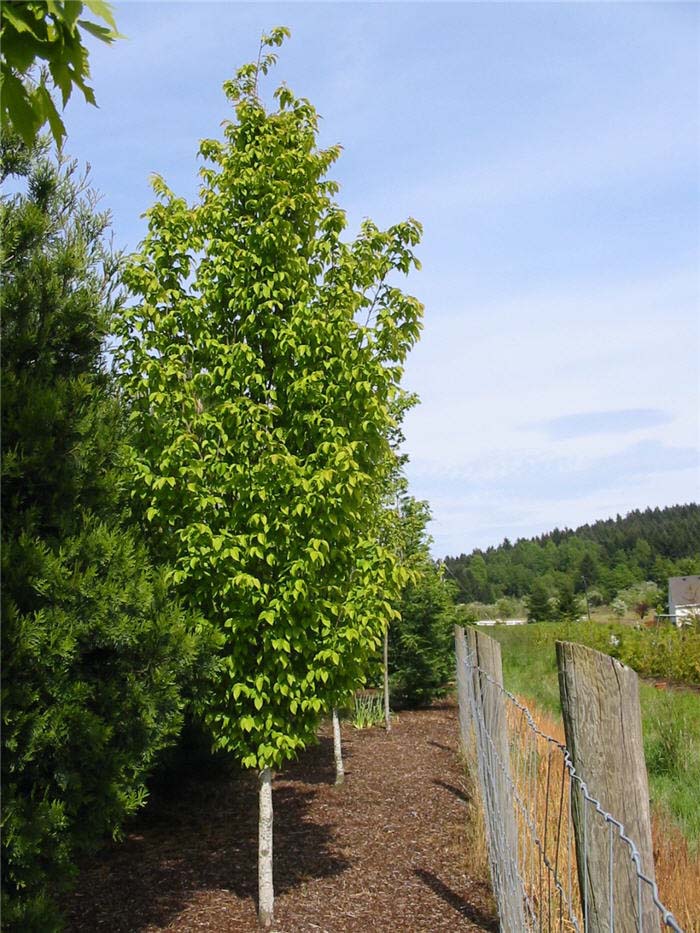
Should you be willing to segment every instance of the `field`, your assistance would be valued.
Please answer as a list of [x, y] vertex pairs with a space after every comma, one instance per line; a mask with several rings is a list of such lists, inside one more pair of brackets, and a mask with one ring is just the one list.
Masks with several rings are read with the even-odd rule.
[[[654, 843], [658, 882], [662, 897], [689, 930], [698, 930], [697, 919], [700, 914], [700, 693], [695, 689], [656, 684], [642, 681], [640, 687], [644, 740], [654, 825]], [[561, 715], [554, 644], [557, 637], [575, 641], [577, 632], [583, 630], [582, 642], [600, 638], [601, 630], [586, 633], [587, 626], [568, 627], [565, 631], [559, 626], [544, 623], [520, 627], [494, 627], [487, 632], [501, 643], [505, 687], [524, 700], [538, 718], [559, 724]]]

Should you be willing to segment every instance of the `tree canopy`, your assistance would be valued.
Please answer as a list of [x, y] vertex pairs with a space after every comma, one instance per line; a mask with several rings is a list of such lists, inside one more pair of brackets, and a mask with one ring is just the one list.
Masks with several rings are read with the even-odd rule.
[[178, 591], [218, 625], [225, 638], [224, 672], [207, 715], [218, 746], [232, 750], [247, 767], [276, 767], [314, 737], [318, 719], [340, 693], [352, 691], [394, 608], [391, 596], [401, 580], [394, 558], [375, 533], [385, 482], [396, 464], [390, 440], [404, 357], [419, 335], [421, 305], [394, 285], [391, 276], [417, 265], [413, 252], [421, 231], [413, 219], [383, 231], [367, 220], [354, 241], [344, 242], [345, 215], [332, 199], [338, 186], [326, 176], [341, 149], [317, 147], [318, 116], [311, 104], [281, 85], [268, 112], [257, 87], [287, 31], [279, 28], [264, 38], [260, 61], [243, 67], [224, 87], [236, 117], [224, 123], [224, 141], [203, 140], [200, 196], [194, 206], [175, 196], [160, 177], [153, 181], [159, 200], [149, 211], [149, 230], [141, 251], [131, 262], [127, 280], [141, 299], [129, 312], [122, 335], [121, 368], [134, 431], [133, 466], [136, 494], [157, 546], [172, 562]]
[[[47, 85], [48, 78], [61, 96], [63, 108], [67, 104], [74, 87], [78, 87], [88, 103], [96, 105], [94, 91], [87, 82], [90, 75], [88, 53], [83, 41], [83, 33], [87, 33], [109, 44], [119, 37], [110, 5], [102, 0], [64, 0], [14, 0], [0, 4], [0, 118], [4, 126], [18, 134], [28, 146], [33, 145], [40, 130], [47, 122], [55, 142], [60, 146], [66, 134], [65, 127]], [[103, 23], [81, 17], [85, 7]]]

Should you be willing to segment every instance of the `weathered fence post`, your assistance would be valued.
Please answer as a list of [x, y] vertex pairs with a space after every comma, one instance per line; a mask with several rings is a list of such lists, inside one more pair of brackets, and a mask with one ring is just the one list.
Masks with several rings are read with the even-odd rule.
[[[567, 745], [576, 772], [603, 809], [624, 826], [626, 836], [633, 841], [639, 854], [641, 872], [653, 882], [654, 876], [648, 785], [644, 756], [637, 675], [612, 657], [578, 644], [556, 642], [562, 708]], [[630, 933], [658, 929], [658, 915], [655, 911], [649, 885], [640, 884], [628, 846], [620, 843], [619, 828], [599, 815], [578, 787], [572, 787], [572, 804], [580, 890], [588, 933], [602, 933], [614, 929], [615, 933]]]
[[[513, 801], [514, 790], [510, 770], [510, 753], [502, 675], [500, 644], [469, 626], [464, 632], [464, 649], [468, 661], [463, 692], [472, 696], [472, 724], [476, 735], [481, 793], [484, 807], [493, 887], [499, 910], [500, 928], [504, 933], [520, 933], [527, 929], [524, 913], [524, 894], [518, 866], [518, 838]], [[461, 649], [459, 636], [457, 642], [458, 657]]]
[[474, 725], [471, 719], [471, 709], [470, 696], [466, 682], [467, 660], [467, 649], [464, 629], [458, 625], [454, 625], [456, 664], [456, 677], [461, 743], [462, 750], [468, 761], [470, 768], [473, 768], [476, 758], [474, 748]]

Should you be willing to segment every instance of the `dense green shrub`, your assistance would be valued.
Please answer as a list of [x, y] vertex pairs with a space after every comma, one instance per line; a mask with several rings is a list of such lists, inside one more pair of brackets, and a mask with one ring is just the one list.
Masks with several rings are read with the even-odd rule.
[[183, 705], [182, 682], [190, 676], [200, 649], [181, 612], [168, 600], [162, 577], [150, 569], [145, 551], [130, 535], [87, 516], [81, 531], [56, 548], [27, 535], [6, 549], [5, 560], [30, 569], [23, 582], [36, 598], [33, 611], [21, 612], [11, 595], [15, 581], [6, 579], [3, 645], [5, 685], [3, 743], [3, 821], [5, 922], [16, 921], [19, 929], [51, 929], [55, 912], [46, 912], [48, 895], [59, 891], [71, 877], [74, 857], [94, 847], [146, 798], [144, 781], [158, 751], [178, 733]]
[[634, 628], [623, 624], [567, 623], [541, 628], [537, 631], [536, 640], [543, 649], [557, 640], [571, 641], [586, 645], [617, 658], [643, 676], [664, 679], [681, 683], [700, 684], [700, 632], [690, 629], [680, 629], [663, 624], [649, 628]]
[[159, 750], [173, 739], [180, 726], [186, 690], [212, 663], [205, 623], [184, 615], [168, 594], [165, 571], [152, 567], [137, 530], [128, 520], [122, 483], [124, 421], [101, 354], [119, 303], [114, 293], [116, 261], [104, 244], [108, 217], [95, 211], [96, 199], [72, 165], [55, 166], [41, 151], [30, 156], [16, 143], [3, 147], [3, 178], [9, 171], [25, 176], [26, 189], [3, 198], [0, 217], [3, 247], [2, 318], [2, 465], [3, 847], [3, 927], [8, 929], [46, 931], [61, 925], [54, 899], [70, 882], [77, 856], [94, 848], [146, 799], [145, 779]]

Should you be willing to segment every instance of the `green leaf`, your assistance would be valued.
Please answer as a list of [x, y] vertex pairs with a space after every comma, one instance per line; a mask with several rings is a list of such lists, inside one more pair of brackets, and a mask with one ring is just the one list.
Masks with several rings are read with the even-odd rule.
[[110, 43], [116, 38], [123, 38], [125, 37], [118, 33], [112, 28], [105, 27], [87, 20], [80, 20], [79, 25], [88, 32], [103, 42]]
[[27, 89], [19, 79], [10, 72], [3, 69], [0, 91], [0, 105], [2, 112], [20, 135], [27, 146], [31, 146], [39, 129], [44, 121], [42, 114], [31, 97]]
[[84, 0], [85, 4], [92, 13], [107, 22], [111, 28], [116, 32], [117, 28], [113, 15], [112, 8], [105, 0]]

